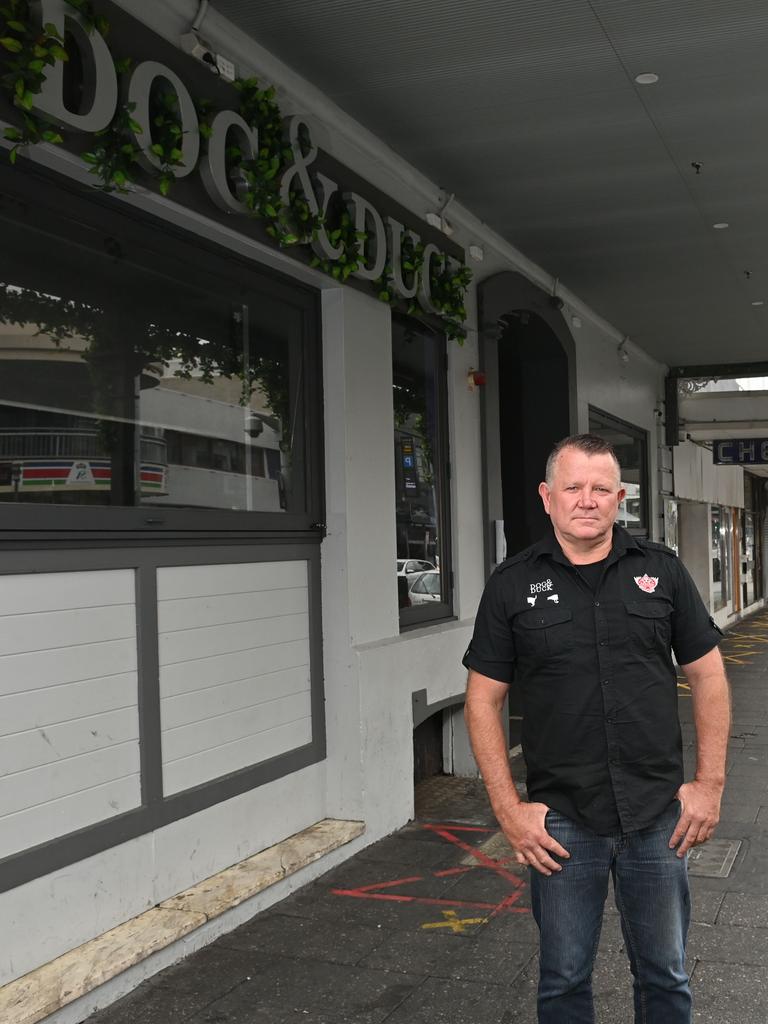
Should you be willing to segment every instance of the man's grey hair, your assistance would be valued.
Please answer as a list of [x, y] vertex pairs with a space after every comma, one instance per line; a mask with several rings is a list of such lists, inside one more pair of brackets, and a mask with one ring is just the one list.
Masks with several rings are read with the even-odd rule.
[[557, 442], [550, 453], [546, 464], [545, 479], [548, 486], [552, 485], [555, 468], [558, 457], [563, 450], [568, 448], [578, 450], [590, 456], [601, 455], [610, 455], [616, 464], [616, 468], [619, 482], [621, 478], [621, 471], [619, 461], [614, 448], [609, 442], [594, 434], [585, 433], [569, 436]]

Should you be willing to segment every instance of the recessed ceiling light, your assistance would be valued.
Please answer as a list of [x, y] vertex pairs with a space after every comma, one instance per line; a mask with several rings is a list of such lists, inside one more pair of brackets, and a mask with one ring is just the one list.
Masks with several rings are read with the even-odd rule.
[[718, 222], [713, 224], [713, 228], [719, 230], [726, 229], [729, 227], [729, 223], [725, 222]]
[[763, 306], [765, 301], [761, 300], [755, 300], [757, 301], [752, 301], [751, 305], [757, 307]]
[[635, 82], [642, 85], [648, 85], [657, 83], [659, 80], [659, 76], [654, 73], [642, 73], [635, 76]]

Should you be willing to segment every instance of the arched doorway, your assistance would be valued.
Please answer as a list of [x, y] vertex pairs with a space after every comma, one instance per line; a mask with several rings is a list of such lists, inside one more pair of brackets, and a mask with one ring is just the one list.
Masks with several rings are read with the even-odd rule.
[[[497, 523], [503, 523], [507, 554], [512, 555], [539, 539], [548, 522], [537, 490], [544, 473], [547, 456], [556, 441], [577, 431], [575, 372], [575, 345], [561, 313], [562, 301], [548, 294], [518, 273], [504, 272], [482, 281], [478, 287], [480, 322], [480, 361], [489, 381], [484, 394], [483, 434], [484, 494], [486, 533], [486, 567], [489, 574], [502, 556], [499, 549]], [[511, 687], [509, 699], [510, 748], [520, 742], [521, 710], [516, 689]]]
[[526, 547], [540, 537], [548, 521], [536, 488], [543, 478], [546, 459], [554, 443], [570, 433], [570, 414], [568, 396], [568, 360], [561, 344], [548, 324], [534, 312], [524, 308], [503, 316], [504, 323], [498, 341], [499, 423], [499, 452], [502, 510], [507, 551], [513, 553]]
[[546, 458], [555, 441], [577, 430], [575, 391], [575, 345], [560, 311], [563, 304], [518, 273], [502, 272], [479, 283], [481, 364], [489, 380], [484, 399], [484, 454], [488, 572], [497, 562], [496, 522], [503, 521], [508, 554], [521, 550], [540, 536], [547, 522], [536, 488], [543, 477]]

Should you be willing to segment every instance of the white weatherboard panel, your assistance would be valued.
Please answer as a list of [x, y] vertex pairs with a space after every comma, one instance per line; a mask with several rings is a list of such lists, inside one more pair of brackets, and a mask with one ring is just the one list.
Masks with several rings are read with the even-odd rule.
[[24, 693], [31, 690], [48, 688], [97, 678], [103, 675], [127, 674], [135, 679], [137, 666], [136, 633], [129, 638], [116, 641], [98, 641], [86, 646], [37, 651], [2, 657], [0, 661], [0, 694]]
[[174, 697], [167, 698], [164, 703], [164, 723], [167, 731], [193, 723], [203, 722], [211, 718], [229, 713], [246, 711], [260, 705], [274, 702], [285, 697], [306, 692], [310, 687], [310, 677], [308, 665], [293, 669], [289, 669], [276, 673], [268, 673], [255, 678], [250, 677], [219, 685], [210, 686]]
[[166, 794], [175, 793], [225, 775], [238, 768], [254, 763], [254, 755], [258, 752], [257, 760], [260, 762], [305, 745], [311, 741], [311, 719], [309, 718], [278, 727], [258, 739], [258, 747], [251, 736], [189, 757], [164, 766], [164, 785]]
[[158, 617], [164, 793], [176, 793], [308, 744], [312, 738], [309, 651], [308, 566], [303, 560], [223, 565], [171, 567], [158, 569]]
[[63, 835], [100, 822], [137, 806], [140, 787], [139, 775], [135, 774], [60, 799], [54, 802], [38, 805], [0, 819], [0, 858], [34, 847], [53, 837]]
[[[84, 719], [97, 718], [120, 709], [131, 709], [137, 721], [136, 686], [136, 671], [38, 688], [27, 692], [18, 692], [0, 697], [0, 736], [10, 735]], [[89, 729], [97, 730], [98, 726], [94, 724]]]
[[158, 599], [162, 602], [176, 598], [207, 597], [214, 595], [246, 594], [262, 590], [272, 591], [282, 588], [307, 587], [307, 567], [305, 561], [294, 561], [227, 564], [193, 567], [183, 566], [162, 568], [158, 574]]
[[30, 574], [25, 576], [0, 577], [0, 616], [42, 612], [76, 608], [91, 608], [134, 603], [134, 571], [92, 571]]
[[159, 637], [159, 657], [161, 668], [166, 665], [223, 655], [238, 651], [253, 651], [264, 646], [303, 639], [308, 636], [308, 617], [306, 612], [232, 623], [203, 626], [165, 633], [161, 631]]
[[[246, 650], [190, 662], [181, 662], [163, 667], [163, 697], [183, 696], [194, 691], [252, 677], [254, 665], [254, 656], [252, 650]], [[259, 649], [257, 662], [259, 671], [262, 675], [294, 668], [309, 668], [309, 641], [306, 637], [299, 640], [266, 646]]]
[[0, 858], [106, 819], [140, 805], [135, 586], [135, 572], [129, 569], [0, 576]]

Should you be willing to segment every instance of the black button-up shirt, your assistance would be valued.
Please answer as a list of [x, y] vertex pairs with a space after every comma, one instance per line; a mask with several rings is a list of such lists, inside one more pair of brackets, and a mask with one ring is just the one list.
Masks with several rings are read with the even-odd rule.
[[677, 680], [671, 652], [683, 666], [703, 656], [717, 644], [722, 634], [712, 620], [682, 562], [664, 545], [632, 537], [625, 529], [614, 526], [613, 547], [595, 589], [565, 557], [552, 531], [540, 542], [500, 564], [487, 583], [478, 611], [472, 640], [462, 664], [486, 676], [519, 686], [523, 711], [522, 744], [528, 772], [528, 798], [545, 803], [601, 835], [643, 829], [666, 809], [684, 780], [681, 736], [677, 706]]

